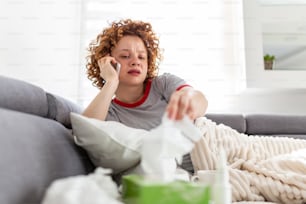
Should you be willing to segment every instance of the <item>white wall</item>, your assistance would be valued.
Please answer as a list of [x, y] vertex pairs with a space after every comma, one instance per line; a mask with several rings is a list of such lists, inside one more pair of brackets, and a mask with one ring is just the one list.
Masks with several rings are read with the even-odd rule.
[[248, 88], [236, 95], [229, 95], [223, 98], [223, 101], [226, 105], [221, 106], [217, 109], [213, 110], [214, 113], [229, 113], [258, 114], [278, 114], [285, 115], [283, 114], [294, 115], [306, 115], [306, 88]]
[[261, 19], [263, 31], [263, 36], [264, 54], [272, 54], [276, 57], [274, 69], [291, 70], [306, 70], [306, 22], [300, 19], [306, 19], [306, 1], [304, 0], [304, 4], [297, 4], [269, 5], [265, 5], [261, 4], [260, 11], [261, 9]]
[[[165, 60], [161, 66], [161, 72], [165, 66], [168, 70], [183, 77], [205, 93], [209, 92], [218, 94], [238, 91], [241, 84], [245, 84], [244, 63], [244, 56], [240, 51], [243, 46], [242, 0], [238, 2], [233, 0], [225, 3], [212, 1], [206, 2], [199, 1], [191, 2], [184, 1], [172, 2], [156, 1], [158, 2], [141, 1], [65, 0], [58, 1], [54, 0], [33, 0], [29, 1], [15, 0], [0, 0], [0, 74], [28, 81], [41, 87], [48, 91], [74, 100], [81, 104], [92, 99], [97, 90], [86, 77], [84, 52], [89, 42], [84, 39], [85, 33], [80, 33], [80, 29], [87, 29], [86, 18], [100, 24], [94, 25], [96, 32], [87, 33], [92, 40], [107, 22], [106, 18], [135, 17], [146, 20], [154, 21], [153, 25], [157, 32], [164, 32], [161, 42], [166, 51]], [[86, 16], [84, 11], [89, 2], [95, 3], [94, 12], [89, 12]], [[169, 10], [175, 11], [177, 15], [169, 15]], [[174, 39], [171, 35], [178, 36]], [[189, 70], [186, 73], [186, 66]]]
[[[171, 1], [157, 0], [153, 1], [141, 0], [137, 1], [131, 0], [102, 1], [96, 0], [84, 0], [84, 15], [83, 19], [84, 36], [82, 45], [87, 47], [89, 43], [108, 23], [119, 18], [125, 18], [140, 19], [151, 23], [160, 40], [160, 46], [163, 50], [164, 59], [160, 65], [159, 73], [170, 72], [185, 79], [191, 85], [204, 92], [211, 102], [209, 109], [218, 108], [220, 103], [219, 97], [225, 94], [235, 93], [245, 88], [245, 72], [244, 42], [242, 6], [242, 0], [214, 1]], [[85, 78], [81, 83], [81, 89], [82, 91], [80, 101], [85, 105], [89, 103], [96, 94], [97, 89], [92, 86], [89, 80]]]
[[[247, 88], [240, 93], [231, 95], [224, 96], [219, 107], [214, 109], [212, 112], [227, 113], [240, 113], [249, 114], [253, 113], [278, 114], [306, 115], [306, 71], [304, 70], [293, 71], [285, 70], [264, 70], [263, 59], [263, 46], [262, 27], [261, 23], [262, 19], [268, 19], [259, 10], [258, 0], [243, 0], [244, 6], [245, 34], [246, 66], [246, 74]], [[276, 16], [274, 20], [278, 20]]]
[[[261, 21], [262, 17], [259, 8], [258, 0], [244, 0], [244, 9], [245, 31], [246, 62], [246, 69], [247, 87], [250, 88], [306, 88], [306, 70], [293, 71], [295, 70], [276, 70], [270, 71], [264, 70], [263, 59], [262, 29], [261, 25]], [[290, 12], [286, 14], [290, 17]]]
[[[79, 98], [80, 94], [79, 91], [85, 92], [84, 86], [79, 90], [79, 78], [85, 78], [85, 71], [83, 55], [80, 54], [80, 28], [82, 24], [81, 20], [81, 0], [63, 0], [59, 1], [51, 0], [33, 0], [29, 1], [13, 0], [0, 0], [0, 74], [13, 77], [34, 83], [48, 91], [73, 100], [85, 100]], [[261, 27], [259, 22], [258, 11], [256, 8], [256, 0], [244, 0], [245, 17], [244, 15], [246, 33], [245, 31], [246, 53], [246, 73], [235, 73], [240, 76], [233, 78], [239, 79], [241, 75], [246, 74], [247, 86], [250, 88], [260, 88], [264, 89], [271, 88], [306, 88], [306, 71], [264, 71], [262, 59], [262, 42]], [[230, 112], [271, 110], [265, 102], [257, 103], [261, 94], [251, 97], [245, 97], [244, 103], [240, 105], [239, 95], [225, 95], [216, 90], [216, 96], [209, 98], [210, 103], [209, 112]], [[306, 113], [304, 106], [306, 99], [299, 96], [293, 96], [289, 100], [277, 100], [277, 106], [270, 102], [268, 97], [266, 99], [276, 113], [282, 110], [298, 112]], [[215, 69], [219, 66], [209, 66], [209, 69], [202, 70], [197, 70], [200, 79], [202, 75], [217, 75], [212, 80], [211, 86], [205, 86], [205, 89], [211, 90], [214, 88], [220, 91], [224, 86], [218, 87], [218, 75]], [[235, 58], [230, 57], [227, 62], [227, 66], [239, 65], [235, 62], [229, 61]], [[208, 57], [204, 53], [203, 57], [198, 59], [205, 59]], [[230, 38], [226, 38], [225, 42], [230, 43]], [[208, 50], [218, 50], [208, 46]], [[97, 90], [89, 84], [88, 85], [93, 90]], [[299, 100], [299, 105], [293, 102]], [[226, 69], [227, 71], [232, 73], [231, 69]], [[214, 59], [219, 59], [217, 54]], [[208, 19], [218, 19], [208, 17]], [[83, 52], [84, 47], [82, 47], [81, 52]], [[79, 72], [84, 69], [84, 73]], [[232, 84], [232, 80], [227, 84]], [[268, 93], [266, 96], [272, 96]], [[238, 80], [236, 84], [240, 84]], [[305, 92], [297, 92], [300, 94]]]
[[80, 59], [79, 55], [80, 21], [80, 0], [63, 0], [59, 1], [53, 0], [33, 0], [27, 1], [13, 0], [0, 0], [0, 7], [0, 74], [24, 80], [40, 86], [47, 91], [75, 100], [77, 95], [78, 82], [79, 72], [78, 74]]

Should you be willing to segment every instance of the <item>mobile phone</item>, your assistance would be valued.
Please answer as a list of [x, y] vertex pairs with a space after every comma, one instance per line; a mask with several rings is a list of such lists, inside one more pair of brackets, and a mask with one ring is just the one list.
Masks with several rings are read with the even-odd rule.
[[113, 64], [115, 63], [111, 63], [113, 67], [114, 67], [117, 72], [118, 73], [119, 73], [121, 68], [121, 64], [117, 62], [118, 63]]

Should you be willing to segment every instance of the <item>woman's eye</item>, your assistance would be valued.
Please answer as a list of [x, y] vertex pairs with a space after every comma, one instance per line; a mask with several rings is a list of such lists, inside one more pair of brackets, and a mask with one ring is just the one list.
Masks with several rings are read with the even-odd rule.
[[127, 55], [125, 55], [120, 57], [124, 58], [129, 58], [129, 56]]

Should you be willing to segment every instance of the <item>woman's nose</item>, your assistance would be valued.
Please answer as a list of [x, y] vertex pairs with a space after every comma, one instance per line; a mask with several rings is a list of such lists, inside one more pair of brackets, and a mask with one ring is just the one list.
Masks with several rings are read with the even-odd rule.
[[135, 57], [135, 59], [134, 57], [131, 61], [131, 65], [134, 66], [139, 66], [140, 64], [140, 60], [139, 59]]

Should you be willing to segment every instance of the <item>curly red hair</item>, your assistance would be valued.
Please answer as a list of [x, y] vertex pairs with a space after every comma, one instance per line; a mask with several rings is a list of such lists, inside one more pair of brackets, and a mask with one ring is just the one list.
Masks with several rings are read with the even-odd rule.
[[100, 77], [100, 70], [98, 64], [98, 60], [106, 55], [110, 54], [121, 38], [127, 35], [140, 37], [143, 41], [147, 51], [148, 55], [148, 71], [147, 76], [145, 81], [149, 80], [148, 79], [156, 77], [158, 73], [158, 65], [162, 59], [162, 55], [159, 46], [159, 40], [156, 35], [153, 31], [150, 23], [139, 21], [134, 21], [130, 19], [120, 20], [117, 22], [112, 22], [110, 27], [106, 28], [90, 43], [88, 48], [89, 54], [86, 58], [87, 60], [86, 69], [87, 67], [87, 74], [88, 78], [92, 81], [93, 85], [99, 88], [102, 88], [104, 79]]

